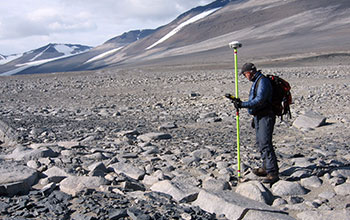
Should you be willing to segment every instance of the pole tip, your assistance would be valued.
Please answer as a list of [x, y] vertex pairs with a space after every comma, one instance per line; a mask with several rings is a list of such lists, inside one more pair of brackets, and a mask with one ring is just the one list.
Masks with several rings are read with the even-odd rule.
[[242, 47], [242, 44], [241, 43], [237, 41], [232, 41], [234, 42], [229, 43], [229, 47], [235, 49]]

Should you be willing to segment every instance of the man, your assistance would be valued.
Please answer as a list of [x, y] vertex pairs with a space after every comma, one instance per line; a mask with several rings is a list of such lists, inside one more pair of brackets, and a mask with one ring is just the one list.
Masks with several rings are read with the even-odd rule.
[[252, 123], [252, 127], [255, 127], [256, 135], [256, 140], [261, 156], [263, 162], [261, 167], [253, 169], [254, 174], [265, 177], [263, 182], [273, 184], [279, 180], [279, 170], [276, 155], [272, 143], [272, 138], [276, 117], [276, 116], [272, 110], [271, 104], [272, 98], [272, 86], [269, 79], [262, 74], [260, 70], [257, 70], [253, 63], [247, 63], [243, 65], [241, 72], [247, 79], [253, 82], [250, 92], [248, 101], [243, 102], [239, 99], [234, 99], [233, 102], [236, 108], [248, 108], [249, 114], [253, 115], [254, 119]]

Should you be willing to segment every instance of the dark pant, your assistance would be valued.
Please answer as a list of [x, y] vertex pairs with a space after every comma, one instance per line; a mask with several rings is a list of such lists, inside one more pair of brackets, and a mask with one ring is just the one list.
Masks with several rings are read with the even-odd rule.
[[263, 162], [262, 167], [266, 169], [267, 173], [278, 172], [278, 167], [276, 155], [272, 144], [272, 138], [276, 117], [273, 113], [271, 113], [265, 116], [255, 116], [254, 119], [256, 135], [256, 141], [260, 151]]

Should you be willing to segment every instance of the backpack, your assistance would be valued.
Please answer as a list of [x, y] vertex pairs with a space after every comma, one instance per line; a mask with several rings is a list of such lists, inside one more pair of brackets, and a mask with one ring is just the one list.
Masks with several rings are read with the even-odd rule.
[[[292, 98], [291, 91], [290, 93], [291, 88], [290, 84], [285, 80], [278, 76], [269, 74], [265, 76], [270, 80], [272, 87], [273, 90], [272, 95], [272, 102], [271, 104], [273, 112], [278, 116], [281, 116], [281, 120], [283, 120], [283, 115], [284, 115], [288, 114], [290, 119], [291, 117], [290, 105], [292, 104]], [[262, 77], [258, 80], [260, 81]], [[259, 83], [258, 81], [257, 84]]]

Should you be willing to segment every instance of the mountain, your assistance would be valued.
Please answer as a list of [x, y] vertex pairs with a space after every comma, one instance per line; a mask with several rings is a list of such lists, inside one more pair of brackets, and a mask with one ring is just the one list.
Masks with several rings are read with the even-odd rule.
[[232, 65], [232, 51], [228, 46], [229, 42], [236, 40], [240, 41], [243, 45], [239, 50], [239, 59], [252, 61], [264, 64], [275, 64], [292, 60], [309, 60], [321, 58], [326, 60], [333, 57], [343, 56], [347, 58], [350, 56], [350, 43], [348, 39], [350, 35], [350, 1], [346, 0], [329, 1], [325, 0], [291, 0], [287, 1], [277, 0], [217, 0], [207, 5], [194, 8], [180, 15], [170, 23], [153, 30], [147, 31], [145, 35], [137, 31], [133, 31], [107, 41], [102, 45], [95, 48], [86, 53], [71, 57], [58, 60], [29, 68], [20, 73], [39, 73], [63, 71], [71, 71], [90, 70], [108, 67], [148, 65], [170, 65], [199, 66], [218, 65], [225, 66]]
[[19, 73], [31, 67], [40, 65], [59, 59], [76, 55], [87, 51], [91, 49], [92, 47], [75, 44], [49, 44], [42, 47], [19, 55], [15, 55], [7, 57], [3, 56], [6, 59], [2, 59], [7, 62], [0, 66], [0, 75], [11, 75]]
[[0, 65], [1, 65], [5, 64], [13, 60], [18, 58], [19, 57], [23, 55], [21, 54], [16, 54], [8, 55], [4, 55], [0, 54]]
[[144, 30], [135, 30], [123, 33], [122, 35], [115, 37], [105, 42], [104, 44], [112, 44], [116, 45], [123, 46], [130, 44], [136, 41], [146, 37], [151, 34], [155, 32], [155, 30], [151, 29], [146, 29]]
[[4, 65], [0, 65], [0, 75], [28, 74], [37, 73], [45, 73], [69, 71], [75, 71], [93, 69], [96, 67], [92, 64], [96, 61], [112, 55], [122, 48], [134, 42], [144, 38], [153, 33], [156, 30], [147, 29], [143, 30], [133, 30], [122, 34], [107, 41], [103, 44], [94, 48], [80, 45], [63, 44], [50, 44], [35, 50], [29, 51], [19, 58]]

